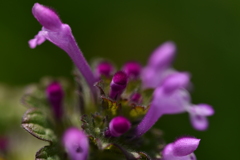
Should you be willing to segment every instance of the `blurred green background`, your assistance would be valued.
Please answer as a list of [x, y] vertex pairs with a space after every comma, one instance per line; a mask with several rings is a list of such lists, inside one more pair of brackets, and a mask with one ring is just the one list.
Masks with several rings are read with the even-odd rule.
[[[199, 160], [231, 159], [239, 159], [239, 149], [240, 139], [239, 135], [240, 109], [239, 103], [240, 79], [239, 73], [240, 51], [240, 0], [184, 0], [180, 1], [166, 0], [114, 0], [88, 0], [39, 0], [38, 2], [55, 8], [60, 15], [62, 20], [70, 25], [81, 49], [85, 53], [85, 57], [89, 60], [95, 57], [104, 57], [113, 60], [120, 67], [126, 60], [137, 60], [144, 64], [152, 51], [160, 44], [168, 40], [176, 42], [178, 49], [178, 54], [173, 66], [178, 70], [191, 72], [194, 89], [192, 96], [193, 103], [209, 103], [215, 108], [216, 114], [210, 118], [210, 128], [204, 132], [196, 131], [190, 126], [188, 114], [163, 116], [156, 125], [164, 130], [166, 142], [171, 142], [179, 135], [192, 135], [202, 139], [199, 147], [195, 153]], [[32, 38], [39, 31], [41, 27], [31, 14], [31, 8], [36, 1], [30, 0], [19, 1], [15, 0], [8, 1], [0, 0], [0, 63], [0, 82], [16, 87], [39, 81], [43, 75], [71, 77], [72, 63], [66, 54], [51, 43], [47, 42], [33, 50], [28, 47], [27, 41]]]

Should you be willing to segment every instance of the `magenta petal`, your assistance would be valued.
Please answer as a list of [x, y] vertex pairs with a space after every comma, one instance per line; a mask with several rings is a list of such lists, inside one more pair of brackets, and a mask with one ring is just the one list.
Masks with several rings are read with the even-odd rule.
[[170, 94], [166, 94], [166, 93], [163, 87], [160, 87], [156, 89], [154, 93], [154, 98], [152, 102], [152, 105], [155, 105], [159, 107], [157, 109], [163, 113], [161, 114], [176, 114], [181, 113], [186, 111], [186, 107], [187, 109], [190, 105], [190, 97], [189, 93], [185, 90], [181, 89], [177, 90]]
[[171, 64], [174, 58], [176, 51], [176, 47], [174, 43], [169, 41], [164, 43], [155, 50], [152, 54], [148, 62], [148, 66], [151, 66], [159, 69], [162, 68], [169, 67]]
[[172, 151], [173, 149], [173, 155], [178, 156], [184, 156], [188, 155], [192, 153], [197, 149], [198, 145], [199, 145], [200, 139], [195, 138], [191, 137], [184, 137], [177, 139], [173, 144], [172, 149], [173, 147]]
[[176, 72], [176, 73], [169, 76], [165, 79], [162, 85], [163, 85], [163, 88], [166, 93], [170, 93], [177, 89], [182, 88], [186, 88], [188, 86], [190, 77], [189, 73], [183, 72]]
[[209, 125], [207, 118], [204, 116], [193, 114], [190, 113], [190, 118], [192, 126], [197, 130], [198, 130], [202, 131], [207, 129], [208, 127], [208, 123]]
[[198, 105], [193, 108], [195, 108], [195, 112], [199, 114], [199, 115], [206, 116], [212, 116], [213, 115], [215, 111], [214, 110], [210, 105], [206, 104], [198, 104]]
[[66, 130], [63, 136], [62, 141], [65, 148], [71, 160], [87, 160], [88, 156], [89, 147], [88, 138], [83, 131], [82, 131], [78, 129], [73, 127]]
[[34, 16], [39, 22], [39, 23], [47, 29], [54, 31], [56, 31], [60, 29], [62, 24], [62, 23], [58, 15], [51, 9], [38, 3], [35, 3], [32, 9], [32, 12]]
[[46, 33], [43, 31], [39, 31], [39, 32], [33, 39], [29, 40], [29, 43], [28, 41], [30, 48], [34, 48], [38, 45], [42, 44], [46, 39], [44, 34]]
[[162, 160], [196, 160], [196, 157], [194, 153], [191, 153], [185, 156], [177, 156], [173, 154], [173, 143], [169, 143], [171, 144], [166, 145], [162, 153], [163, 157]]
[[210, 105], [206, 104], [198, 104], [200, 105], [195, 105], [189, 108], [189, 110], [191, 122], [194, 128], [198, 130], [206, 130], [208, 128], [208, 124], [209, 124], [206, 116], [210, 116], [214, 114], [214, 110]]
[[176, 72], [172, 69], [156, 69], [149, 66], [148, 66], [144, 68], [143, 67], [141, 74], [141, 79], [143, 84], [143, 88], [155, 88], [159, 86], [163, 81], [166, 77]]

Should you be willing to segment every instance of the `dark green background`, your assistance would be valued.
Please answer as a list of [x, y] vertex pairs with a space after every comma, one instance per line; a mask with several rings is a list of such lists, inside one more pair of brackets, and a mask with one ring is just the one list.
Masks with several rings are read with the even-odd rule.
[[[228, 160], [239, 159], [240, 140], [239, 139], [239, 113], [240, 109], [239, 102], [239, 85], [240, 79], [239, 75], [240, 47], [240, 0], [234, 0], [150, 0], [113, 0], [109, 1], [99, 0], [39, 0], [38, 2], [52, 7], [56, 9], [64, 22], [70, 24], [74, 34], [86, 58], [90, 60], [95, 57], [103, 57], [111, 59], [119, 66], [128, 60], [139, 60], [143, 65], [154, 48], [165, 41], [170, 40], [175, 41], [178, 47], [178, 54], [174, 66], [177, 70], [186, 70], [192, 72], [192, 80], [195, 89], [192, 93], [193, 103], [209, 103], [215, 108], [216, 114], [210, 118], [210, 128], [205, 132], [196, 131], [191, 127], [187, 114], [165, 116], [158, 121], [157, 125], [165, 131], [165, 138], [167, 142], [171, 142], [178, 136], [186, 134], [195, 136], [202, 139], [199, 147], [195, 153], [199, 160], [209, 160], [226, 159]], [[33, 50], [28, 47], [27, 41], [35, 35], [39, 31], [41, 27], [31, 14], [31, 8], [36, 1], [30, 0], [12, 0], [8, 1], [0, 0], [0, 82], [15, 85], [25, 85], [32, 82], [38, 82], [41, 77], [46, 75], [57, 76], [71, 76], [72, 64], [67, 55], [61, 50], [52, 44], [47, 42]]]

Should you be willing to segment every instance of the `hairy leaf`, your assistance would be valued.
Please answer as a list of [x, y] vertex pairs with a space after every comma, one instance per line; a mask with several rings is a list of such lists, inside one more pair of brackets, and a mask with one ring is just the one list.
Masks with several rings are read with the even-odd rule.
[[26, 111], [27, 112], [23, 115], [22, 122], [22, 127], [31, 134], [37, 138], [41, 140], [50, 142], [51, 143], [54, 141], [56, 141], [56, 137], [53, 131], [49, 122], [46, 117], [42, 112], [42, 111], [36, 108], [31, 108]]
[[56, 147], [51, 145], [50, 146], [46, 146], [42, 148], [37, 152], [35, 156], [35, 160], [60, 160], [59, 156], [57, 155], [58, 151]]

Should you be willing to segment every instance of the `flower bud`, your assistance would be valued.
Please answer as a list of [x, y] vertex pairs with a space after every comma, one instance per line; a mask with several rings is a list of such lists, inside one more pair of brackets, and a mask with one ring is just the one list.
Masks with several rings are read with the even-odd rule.
[[44, 28], [54, 31], [56, 31], [60, 29], [62, 24], [62, 23], [58, 15], [51, 9], [45, 6], [38, 3], [35, 3], [32, 9], [32, 12], [34, 16]]
[[137, 103], [141, 103], [142, 99], [142, 97], [140, 93], [133, 93], [130, 98], [130, 101]]
[[2, 136], [0, 138], [0, 151], [6, 151], [8, 147], [9, 140], [6, 138], [8, 137]]
[[67, 129], [64, 134], [62, 140], [62, 142], [71, 160], [87, 160], [88, 156], [89, 147], [88, 138], [83, 131], [80, 130], [76, 128], [72, 127], [72, 128]]
[[61, 85], [57, 82], [53, 82], [47, 87], [46, 92], [47, 98], [52, 107], [53, 113], [54, 113], [56, 118], [59, 119], [61, 118], [63, 114], [63, 110], [62, 103], [64, 95]]
[[96, 76], [98, 77], [103, 76], [107, 77], [111, 76], [112, 73], [114, 69], [113, 65], [110, 63], [105, 61], [103, 62], [102, 62], [97, 65], [96, 72]]
[[112, 79], [110, 86], [110, 92], [109, 97], [116, 100], [118, 98], [119, 98], [122, 93], [126, 87], [127, 85], [127, 77], [126, 73], [122, 71], [117, 71], [119, 72], [115, 73]]
[[131, 128], [131, 124], [129, 120], [127, 118], [120, 116], [114, 118], [110, 121], [109, 125], [109, 129], [111, 136], [116, 137], [118, 137], [125, 133]]
[[138, 63], [133, 61], [131, 62], [126, 63], [123, 67], [123, 70], [127, 75], [130, 79], [137, 79], [140, 75], [141, 69], [141, 65]]

